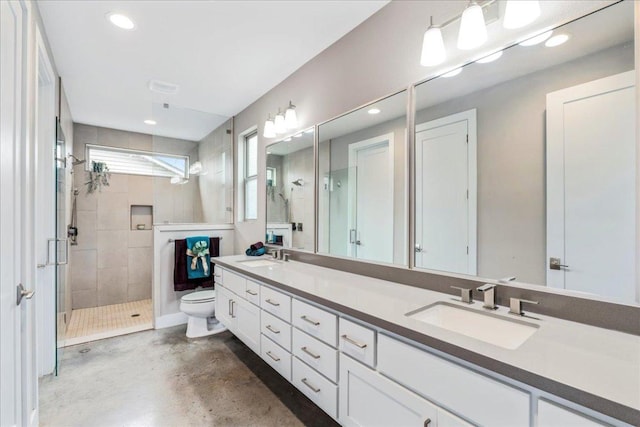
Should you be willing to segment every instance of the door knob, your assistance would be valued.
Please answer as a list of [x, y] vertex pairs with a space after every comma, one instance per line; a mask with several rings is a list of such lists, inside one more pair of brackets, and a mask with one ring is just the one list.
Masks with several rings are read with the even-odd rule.
[[552, 270], [560, 270], [563, 268], [570, 268], [568, 267], [570, 266], [561, 264], [561, 259], [552, 257], [549, 260], [549, 268]]
[[20, 305], [22, 301], [23, 298], [30, 299], [32, 298], [35, 293], [35, 291], [33, 290], [29, 291], [24, 288], [22, 284], [17, 285], [17, 290], [16, 305]]

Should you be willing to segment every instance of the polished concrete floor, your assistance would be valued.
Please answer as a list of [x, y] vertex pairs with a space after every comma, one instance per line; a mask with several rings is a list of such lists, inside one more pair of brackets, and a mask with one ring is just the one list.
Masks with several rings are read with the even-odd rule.
[[147, 331], [64, 348], [59, 377], [45, 377], [40, 384], [40, 426], [47, 426], [233, 426], [335, 426], [335, 422], [292, 386], [229, 332], [193, 340], [185, 338], [185, 325], [168, 329]]

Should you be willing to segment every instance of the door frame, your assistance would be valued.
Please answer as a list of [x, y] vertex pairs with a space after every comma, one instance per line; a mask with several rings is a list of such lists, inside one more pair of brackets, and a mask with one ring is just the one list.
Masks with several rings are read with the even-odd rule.
[[[555, 91], [547, 94], [546, 101], [546, 121], [547, 125], [546, 140], [546, 183], [545, 187], [546, 195], [546, 255], [544, 268], [546, 273], [546, 283], [549, 288], [566, 289], [565, 269], [553, 270], [549, 269], [549, 260], [551, 256], [562, 255], [561, 261], [565, 260], [565, 222], [564, 213], [565, 205], [564, 186], [555, 188], [548, 183], [553, 182], [564, 182], [564, 104], [584, 98], [593, 96], [593, 91], [601, 94], [620, 90], [636, 85], [636, 71], [632, 70]], [[636, 292], [636, 299], [640, 296]]]
[[[477, 275], [477, 269], [478, 259], [477, 255], [478, 235], [477, 225], [478, 221], [477, 192], [478, 181], [477, 166], [477, 110], [475, 108], [418, 124], [415, 127], [415, 182], [415, 232], [414, 241], [417, 241], [418, 233], [418, 220], [417, 203], [421, 188], [420, 180], [418, 180], [419, 170], [417, 163], [419, 159], [418, 152], [418, 142], [417, 135], [421, 132], [435, 128], [452, 124], [463, 121], [467, 121], [467, 127], [468, 141], [467, 148], [468, 204], [467, 210], [468, 242], [469, 251], [468, 256], [468, 272], [462, 274]], [[434, 271], [417, 266], [417, 264], [414, 260], [414, 267], [419, 270], [426, 271]]]
[[[391, 190], [391, 199], [393, 202], [395, 196], [394, 187], [395, 176], [394, 165], [395, 152], [394, 147], [394, 132], [388, 133], [357, 142], [348, 145], [348, 201], [347, 256], [358, 258], [354, 253], [354, 244], [351, 243], [351, 230], [356, 229], [357, 221], [357, 214], [356, 210], [357, 202], [357, 158], [358, 152], [378, 146], [388, 145], [389, 153], [388, 160], [388, 164], [390, 175], [392, 181]], [[392, 236], [393, 236], [395, 228], [394, 214], [392, 209], [391, 221], [392, 227]], [[392, 237], [391, 246], [394, 247], [394, 242]]]

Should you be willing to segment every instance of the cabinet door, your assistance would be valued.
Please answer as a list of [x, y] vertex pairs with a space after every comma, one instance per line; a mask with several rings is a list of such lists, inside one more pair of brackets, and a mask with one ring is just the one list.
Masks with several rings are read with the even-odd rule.
[[339, 422], [345, 426], [376, 426], [435, 427], [437, 417], [437, 407], [393, 382], [348, 357], [340, 355], [339, 411]]
[[260, 354], [260, 308], [241, 298], [234, 298], [232, 304], [232, 313], [236, 326], [235, 335], [256, 353]]
[[580, 414], [543, 400], [538, 400], [538, 408], [537, 427], [601, 427], [605, 425], [588, 418]]
[[231, 316], [231, 293], [226, 289], [220, 286], [216, 287], [216, 296], [215, 315], [218, 320], [231, 331], [235, 333], [235, 327], [234, 320]]

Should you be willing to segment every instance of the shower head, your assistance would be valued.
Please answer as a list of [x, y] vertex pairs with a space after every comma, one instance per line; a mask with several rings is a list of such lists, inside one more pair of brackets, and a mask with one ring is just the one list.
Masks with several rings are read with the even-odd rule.
[[296, 185], [297, 186], [303, 186], [304, 184], [304, 182], [302, 178], [298, 178], [298, 179], [292, 182], [292, 184]]
[[83, 164], [87, 161], [86, 160], [82, 160], [78, 158], [72, 154], [68, 154], [68, 158], [69, 157], [73, 159], [72, 163], [72, 167], [75, 166], [82, 164]]

